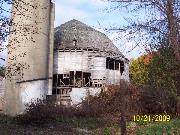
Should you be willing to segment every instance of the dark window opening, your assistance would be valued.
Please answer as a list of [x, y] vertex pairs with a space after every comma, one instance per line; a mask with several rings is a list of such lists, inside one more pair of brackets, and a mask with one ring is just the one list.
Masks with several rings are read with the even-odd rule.
[[70, 71], [70, 84], [71, 86], [74, 85], [75, 76], [74, 71]]
[[62, 80], [63, 85], [70, 85], [70, 81], [69, 78], [66, 78]]
[[109, 69], [114, 70], [114, 60], [112, 59], [110, 59], [109, 64]]
[[73, 41], [73, 46], [77, 46], [77, 40], [75, 38]]
[[56, 88], [53, 88], [52, 93], [53, 94], [60, 94], [60, 90]]
[[69, 74], [63, 74], [63, 79], [68, 78], [69, 78]]
[[93, 49], [88, 49], [88, 51], [93, 51]]
[[110, 58], [108, 56], [106, 59], [106, 69], [109, 69], [109, 64]]
[[56, 73], [54, 76], [53, 74], [53, 86], [57, 86], [57, 82], [58, 84], [57, 80], [58, 82], [57, 75]]
[[91, 82], [90, 84], [91, 80], [90, 77], [91, 79], [91, 73], [83, 72], [83, 86], [86, 87], [90, 87], [91, 86]]
[[122, 72], [123, 73], [125, 69], [124, 66], [124, 62], [122, 61], [120, 61], [120, 72], [122, 76]]
[[82, 87], [82, 71], [76, 71], [75, 74], [75, 86], [80, 87]]
[[106, 68], [109, 69], [114, 70], [115, 68], [115, 60], [108, 57], [106, 59]]
[[54, 94], [58, 94], [60, 93], [58, 89], [72, 87], [90, 87], [92, 86], [91, 77], [91, 73], [79, 71], [71, 71], [67, 74], [57, 74], [53, 75], [53, 88], [52, 93]]
[[106, 69], [117, 70], [121, 70], [119, 69], [123, 70], [121, 72], [125, 71], [124, 70], [124, 62], [123, 61], [112, 59], [114, 58], [107, 57], [106, 60]]
[[115, 63], [115, 70], [119, 70], [119, 61], [116, 60]]
[[63, 85], [64, 85], [63, 78], [63, 74], [59, 74], [58, 77], [58, 82], [59, 80], [58, 86]]

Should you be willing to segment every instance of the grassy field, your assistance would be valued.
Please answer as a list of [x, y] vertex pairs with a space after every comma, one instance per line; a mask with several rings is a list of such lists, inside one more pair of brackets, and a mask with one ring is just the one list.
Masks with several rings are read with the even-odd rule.
[[0, 115], [0, 135], [82, 135], [80, 134], [84, 135], [89, 134], [89, 135], [93, 134], [111, 135], [111, 134], [115, 135], [118, 134], [119, 129], [117, 124], [115, 123], [110, 122], [106, 120], [97, 118], [75, 118], [77, 117], [71, 118], [65, 118], [63, 119], [61, 118], [55, 122], [50, 122], [46, 124], [37, 126], [28, 125], [24, 125], [18, 124], [17, 120], [15, 118], [6, 116], [4, 115]]
[[[108, 120], [97, 118], [75, 118], [77, 117], [69, 118], [62, 118], [57, 120], [57, 122], [50, 122], [47, 124], [37, 126], [25, 125], [18, 124], [15, 118], [2, 115], [0, 115], [0, 135], [82, 135], [87, 135], [85, 134], [92, 135], [119, 135], [120, 131], [119, 124]], [[170, 122], [158, 123], [150, 123], [145, 125], [132, 122], [127, 123], [127, 130], [129, 135], [176, 135], [180, 135], [180, 119], [175, 119]]]
[[166, 122], [158, 123], [148, 124], [144, 127], [140, 128], [136, 133], [138, 135], [163, 135], [161, 134], [166, 135], [180, 135], [180, 119], [175, 119], [173, 120], [169, 121], [171, 122]]

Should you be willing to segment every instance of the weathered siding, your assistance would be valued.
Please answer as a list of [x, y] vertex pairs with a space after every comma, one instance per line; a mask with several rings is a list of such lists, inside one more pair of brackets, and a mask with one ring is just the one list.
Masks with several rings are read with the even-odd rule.
[[87, 72], [89, 71], [88, 64], [89, 66], [88, 61], [88, 54], [85, 52], [55, 52], [54, 55], [54, 74], [61, 74], [66, 73], [70, 71], [80, 71]]
[[125, 81], [129, 82], [129, 63], [126, 62], [125, 65], [125, 70], [122, 75], [121, 78], [122, 79], [127, 80]]
[[[81, 102], [87, 95], [87, 93], [94, 95], [100, 92], [101, 90], [101, 86], [104, 85], [109, 85], [113, 84], [118, 85], [120, 81], [120, 79], [124, 79], [128, 81], [128, 77], [129, 73], [128, 66], [129, 65], [125, 64], [125, 69], [122, 75], [121, 76], [120, 69], [120, 62], [119, 65], [119, 71], [118, 69], [114, 70], [108, 69], [106, 67], [106, 56], [100, 53], [96, 52], [97, 53], [90, 51], [90, 52], [86, 50], [80, 50], [83, 52], [79, 52], [76, 50], [72, 50], [68, 52], [68, 50], [59, 50], [54, 53], [54, 74], [69, 74], [70, 71], [79, 71], [92, 73], [91, 74], [92, 87], [82, 88], [84, 87], [77, 88], [73, 88], [72, 86], [72, 90], [70, 93], [71, 104], [77, 104]], [[101, 85], [100, 87], [97, 85]], [[124, 61], [124, 60], [125, 59], [121, 60]]]
[[101, 79], [106, 78], [107, 74], [106, 76], [106, 58], [104, 57], [93, 57], [91, 61], [90, 60], [91, 65], [90, 69], [91, 73], [91, 78], [94, 79]]

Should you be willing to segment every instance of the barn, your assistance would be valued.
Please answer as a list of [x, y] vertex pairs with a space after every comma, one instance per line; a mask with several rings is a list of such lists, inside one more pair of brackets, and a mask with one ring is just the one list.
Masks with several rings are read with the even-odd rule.
[[58, 27], [55, 28], [54, 51], [53, 79], [53, 85], [52, 94], [56, 96], [60, 104], [61, 103], [67, 105], [77, 104], [89, 94], [93, 95], [97, 94], [103, 90], [107, 85], [117, 85], [120, 81], [120, 79], [125, 79], [123, 80], [129, 81], [129, 61], [118, 49], [106, 35], [83, 23], [77, 20], [73, 19], [73, 20], [67, 22]]

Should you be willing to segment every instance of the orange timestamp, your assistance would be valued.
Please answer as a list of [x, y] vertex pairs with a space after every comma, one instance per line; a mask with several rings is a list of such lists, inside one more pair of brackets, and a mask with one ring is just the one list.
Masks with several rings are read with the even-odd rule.
[[167, 122], [171, 120], [171, 119], [170, 115], [163, 115], [165, 114], [161, 115], [157, 114], [159, 115], [134, 115], [133, 117], [133, 121], [136, 122]]

